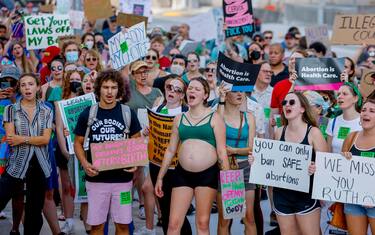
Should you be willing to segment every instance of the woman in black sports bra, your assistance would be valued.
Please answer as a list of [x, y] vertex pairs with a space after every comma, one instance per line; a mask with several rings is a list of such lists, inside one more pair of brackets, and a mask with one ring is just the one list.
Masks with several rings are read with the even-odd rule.
[[[296, 92], [287, 94], [282, 103], [283, 107], [282, 118], [283, 126], [279, 128], [275, 131], [275, 139], [277, 140], [308, 145], [312, 145], [313, 149], [312, 163], [309, 167], [309, 176], [315, 172], [315, 167], [314, 163], [315, 157], [315, 151], [327, 152], [328, 148], [327, 144], [317, 125], [316, 121], [313, 116], [311, 108], [308, 101], [301, 93]], [[320, 205], [319, 201], [311, 199], [312, 183], [312, 176], [310, 182], [310, 192], [306, 193], [297, 191], [273, 187], [273, 193], [274, 209], [277, 215], [277, 219], [280, 227], [281, 234], [290, 235], [297, 235], [301, 234], [308, 235], [313, 235], [320, 234]], [[250, 154], [249, 159], [250, 163], [254, 162], [254, 157]]]
[[215, 113], [206, 105], [210, 90], [207, 81], [202, 78], [194, 78], [189, 83], [186, 94], [190, 111], [177, 116], [174, 120], [172, 131], [171, 139], [165, 154], [155, 187], [155, 194], [159, 197], [163, 197], [163, 178], [165, 175], [174, 155], [178, 152], [178, 164], [175, 170], [171, 201], [168, 231], [169, 235], [176, 234], [180, 234], [181, 227], [193, 197], [195, 197], [196, 207], [196, 222], [197, 234], [209, 234], [209, 225], [211, 208], [217, 192], [219, 171], [218, 162], [222, 170], [229, 170], [229, 163], [227, 157], [225, 138], [225, 127], [223, 119], [216, 113]]
[[[360, 115], [360, 122], [362, 127], [362, 131], [350, 133], [344, 142], [343, 146], [343, 151], [345, 146], [350, 152], [343, 152], [344, 157], [351, 159], [352, 155], [371, 158], [375, 158], [375, 95], [367, 99], [362, 108]], [[344, 211], [346, 218], [348, 229], [349, 234], [366, 235], [368, 230], [368, 226], [370, 223], [371, 234], [375, 234], [375, 206], [369, 206], [350, 204], [344, 204]]]

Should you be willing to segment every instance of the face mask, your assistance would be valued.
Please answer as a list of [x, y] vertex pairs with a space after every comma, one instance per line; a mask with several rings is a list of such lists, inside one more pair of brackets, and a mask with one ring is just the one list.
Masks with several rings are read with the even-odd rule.
[[70, 88], [73, 93], [77, 93], [77, 91], [81, 86], [81, 82], [75, 81], [71, 82], [70, 83]]
[[85, 44], [89, 50], [93, 48], [94, 44], [94, 42], [92, 41], [87, 41]]
[[252, 51], [250, 54], [251, 59], [256, 60], [257, 60], [261, 57], [261, 53], [258, 51]]
[[368, 53], [369, 57], [375, 57], [375, 51], [369, 51]]
[[184, 68], [181, 66], [177, 64], [175, 65], [176, 64], [172, 64], [170, 68], [171, 73], [173, 74], [182, 75], [183, 71], [184, 73]]
[[77, 62], [79, 57], [78, 56], [78, 51], [70, 51], [66, 53], [66, 61], [70, 63], [74, 63]]

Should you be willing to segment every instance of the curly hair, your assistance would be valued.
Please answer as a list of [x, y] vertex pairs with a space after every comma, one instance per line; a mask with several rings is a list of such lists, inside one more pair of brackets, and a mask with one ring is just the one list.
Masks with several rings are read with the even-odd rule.
[[63, 89], [62, 100], [69, 99], [69, 98], [71, 94], [70, 83], [70, 78], [74, 73], [78, 73], [80, 76], [82, 82], [84, 75], [85, 75], [83, 71], [73, 70], [71, 70], [67, 72], [66, 71], [63, 81], [62, 89]]
[[116, 98], [120, 100], [121, 103], [125, 103], [129, 101], [130, 99], [130, 89], [129, 82], [123, 79], [121, 73], [113, 69], [106, 69], [108, 70], [100, 71], [95, 81], [94, 87], [94, 91], [98, 98], [100, 99], [101, 93], [100, 95], [100, 90], [103, 83], [103, 82], [108, 81], [112, 81], [118, 84], [118, 92]]

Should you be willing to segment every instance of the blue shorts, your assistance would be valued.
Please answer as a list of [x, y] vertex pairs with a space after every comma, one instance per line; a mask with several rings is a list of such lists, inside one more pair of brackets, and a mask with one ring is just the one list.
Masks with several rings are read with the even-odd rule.
[[349, 215], [356, 216], [366, 216], [370, 218], [375, 218], [375, 207], [371, 208], [367, 208], [363, 206], [354, 204], [344, 204], [344, 213]]

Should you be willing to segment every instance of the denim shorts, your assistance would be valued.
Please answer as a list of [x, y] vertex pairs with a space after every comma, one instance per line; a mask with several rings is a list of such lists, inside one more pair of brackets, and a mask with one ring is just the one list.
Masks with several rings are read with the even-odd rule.
[[344, 204], [344, 213], [349, 215], [356, 216], [366, 216], [370, 218], [375, 218], [375, 207], [371, 208], [367, 208], [363, 206], [354, 204]]

